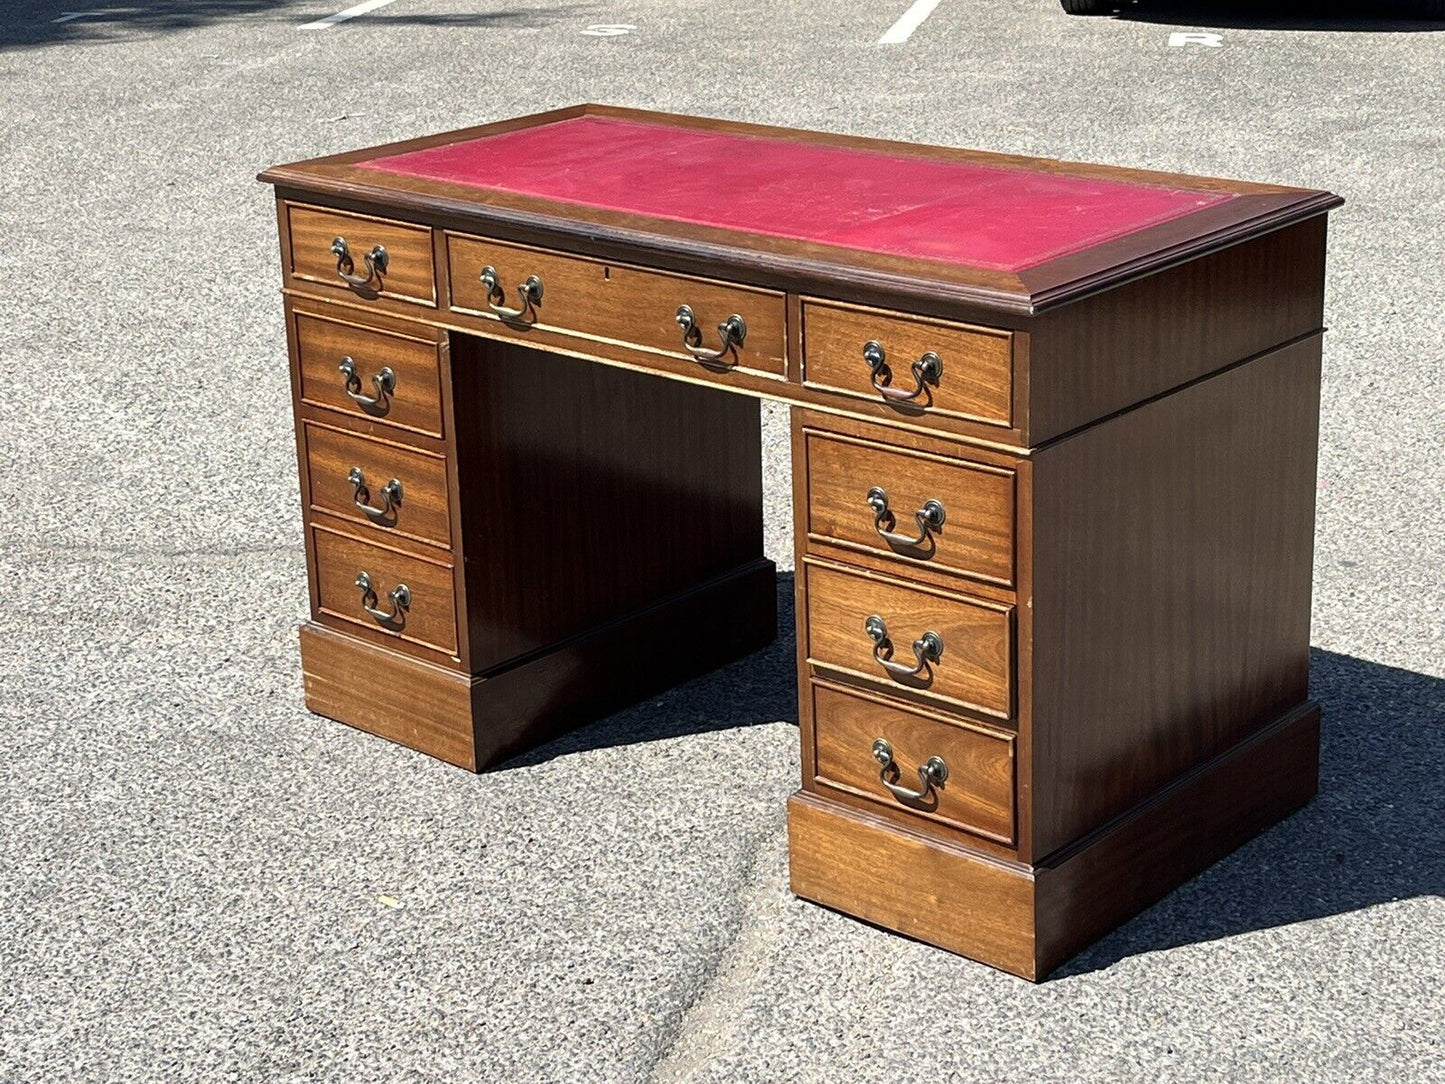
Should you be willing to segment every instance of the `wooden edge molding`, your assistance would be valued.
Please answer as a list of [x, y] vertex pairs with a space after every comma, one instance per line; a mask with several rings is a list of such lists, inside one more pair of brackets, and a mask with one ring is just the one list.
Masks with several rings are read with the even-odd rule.
[[[569, 251], [610, 259], [626, 252], [643, 261], [678, 259], [692, 264], [679, 272], [706, 266], [764, 287], [799, 280], [856, 300], [865, 289], [879, 298], [908, 297], [1026, 317], [1339, 207], [1344, 200], [1329, 192], [1039, 158], [1032, 158], [618, 108], [591, 103], [265, 169], [256, 179], [276, 187], [280, 196], [361, 202], [433, 226], [458, 225], [467, 230], [515, 232], [517, 241], [559, 244]], [[939, 160], [978, 162], [1002, 167], [1230, 194], [1228, 201], [1179, 219], [1144, 228], [1089, 251], [1046, 261], [1016, 274], [914, 260], [822, 243], [797, 241], [781, 244], [767, 236], [560, 203], [524, 195], [437, 181], [418, 187], [397, 183], [356, 165], [370, 159], [492, 135], [588, 114]]]

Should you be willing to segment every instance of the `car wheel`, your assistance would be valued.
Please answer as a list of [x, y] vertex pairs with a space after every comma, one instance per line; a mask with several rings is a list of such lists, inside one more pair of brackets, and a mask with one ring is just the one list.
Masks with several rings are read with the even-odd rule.
[[[1069, 14], [1080, 15], [1101, 14], [1111, 10], [1114, 5], [1110, 0], [1061, 0], [1062, 8]], [[1438, 0], [1422, 0], [1428, 6]]]

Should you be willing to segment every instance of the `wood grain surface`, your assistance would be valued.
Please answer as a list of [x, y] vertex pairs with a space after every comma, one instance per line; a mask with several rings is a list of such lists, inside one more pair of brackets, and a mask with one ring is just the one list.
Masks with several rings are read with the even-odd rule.
[[[1012, 336], [1006, 331], [961, 326], [894, 313], [805, 299], [802, 308], [805, 383], [883, 403], [903, 416], [949, 415], [1007, 427], [1013, 423], [1013, 375]], [[880, 369], [879, 383], [909, 393], [919, 386], [911, 367], [927, 353], [936, 353], [943, 367], [937, 385], [926, 382], [916, 400], [890, 401], [873, 385], [873, 372], [864, 359], [864, 346], [876, 341], [884, 350], [886, 374]]]
[[[1009, 469], [862, 440], [816, 428], [804, 430], [806, 505], [805, 529], [811, 541], [886, 556], [904, 573], [921, 565], [1012, 586], [1015, 566], [1015, 472]], [[914, 538], [924, 534], [915, 515], [934, 499], [945, 507], [943, 527], [929, 529], [922, 545], [912, 546], [885, 541], [875, 524], [876, 513], [865, 499], [874, 486], [885, 490], [890, 516], [880, 525], [884, 531]]]
[[[401, 536], [446, 548], [450, 543], [450, 518], [446, 458], [395, 443], [356, 435], [316, 423], [304, 424], [311, 507], [353, 522], [362, 532], [375, 531], [380, 536]], [[359, 499], [373, 509], [383, 507], [382, 489], [393, 479], [400, 483], [402, 496], [386, 515], [373, 515], [358, 508], [356, 490], [349, 477], [353, 467], [362, 469], [366, 490]]]
[[1130, 807], [1177, 776], [1229, 747], [1307, 699], [1320, 355], [1320, 338], [1315, 337], [1219, 375], [1050, 447], [1034, 461], [1032, 781], [1037, 855], [1047, 855]]
[[[787, 372], [784, 296], [779, 293], [599, 261], [482, 238], [446, 235], [451, 309], [490, 317], [489, 302], [513, 309], [520, 307], [517, 286], [535, 274], [543, 284], [543, 294], [533, 319], [500, 321], [499, 334], [511, 332], [524, 341], [531, 325], [593, 339], [605, 339], [692, 361], [675, 315], [682, 304], [693, 309], [702, 337], [699, 347], [714, 350], [722, 348], [717, 326], [735, 313], [745, 320], [746, 332], [742, 345], [709, 366], [722, 370], [737, 368], [784, 378]], [[490, 296], [478, 277], [487, 265], [497, 270], [504, 297]]]
[[757, 404], [740, 397], [551, 355], [506, 342], [454, 334], [451, 341], [459, 506], [465, 570], [465, 613], [470, 635], [470, 665], [478, 674], [757, 560], [762, 554], [761, 426]]
[[[891, 700], [814, 682], [811, 687], [816, 747], [815, 782], [867, 797], [892, 813], [902, 813], [906, 819], [944, 822], [1007, 844], [1014, 840], [1014, 735], [901, 705]], [[916, 791], [921, 789], [917, 769], [935, 755], [946, 763], [949, 777], [923, 801], [899, 800], [880, 781], [881, 763], [872, 755], [873, 742], [881, 737], [890, 743], [898, 770], [890, 781]]]
[[[383, 298], [403, 300], [434, 307], [436, 302], [430, 229], [380, 218], [290, 203], [286, 208], [289, 225], [289, 265], [292, 278], [364, 299]], [[385, 273], [378, 272], [364, 286], [349, 285], [338, 273], [337, 258], [331, 247], [337, 237], [345, 239], [353, 262], [352, 275], [367, 276], [364, 258], [377, 244], [386, 248], [388, 258]]]
[[[364, 542], [316, 524], [312, 526], [316, 560], [316, 580], [319, 613], [362, 631], [373, 641], [388, 639], [430, 650], [444, 656], [456, 656], [457, 638], [452, 565], [422, 560], [401, 551]], [[372, 607], [385, 611], [393, 609], [388, 593], [402, 584], [410, 590], [411, 604], [397, 620], [382, 623], [362, 609], [362, 593], [356, 584], [357, 575], [364, 570], [370, 576], [377, 598]]]
[[[363, 325], [348, 309], [336, 309], [295, 311], [294, 318], [302, 401], [336, 411], [349, 418], [409, 430], [439, 438], [443, 436], [440, 379], [435, 331], [423, 325], [410, 325], [406, 336]], [[362, 407], [346, 392], [346, 379], [338, 367], [347, 356], [352, 359], [360, 385], [357, 391], [368, 398], [377, 397], [373, 377], [389, 367], [394, 375], [394, 391], [375, 407]]]
[[797, 793], [788, 800], [788, 833], [791, 888], [795, 893], [886, 928], [977, 959], [1023, 977], [1035, 978], [1033, 878], [1029, 871], [990, 860], [875, 817], [843, 809], [807, 793]]
[[[810, 558], [804, 562], [808, 659], [816, 670], [841, 672], [866, 679], [887, 691], [920, 695], [926, 699], [964, 707], [1003, 719], [1012, 718], [1012, 607], [910, 585], [906, 582], [853, 571]], [[893, 661], [913, 667], [916, 661], [912, 644], [927, 631], [937, 632], [945, 644], [941, 658], [915, 678], [894, 678], [874, 658], [874, 643], [864, 631], [865, 621], [875, 614], [885, 620]]]

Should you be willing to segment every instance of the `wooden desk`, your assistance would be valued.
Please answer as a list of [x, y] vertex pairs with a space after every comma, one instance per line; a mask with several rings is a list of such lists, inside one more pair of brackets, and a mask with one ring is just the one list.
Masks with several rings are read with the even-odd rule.
[[788, 803], [793, 890], [811, 899], [1033, 979], [1312, 797], [1316, 787], [1319, 710], [1306, 693], [1326, 212], [1341, 202], [1329, 193], [1018, 158], [585, 106], [267, 170], [277, 200], [313, 616], [301, 632], [306, 695], [311, 709], [477, 771], [569, 727], [761, 647], [775, 636], [774, 566], [762, 556], [759, 396], [792, 405], [802, 789]]

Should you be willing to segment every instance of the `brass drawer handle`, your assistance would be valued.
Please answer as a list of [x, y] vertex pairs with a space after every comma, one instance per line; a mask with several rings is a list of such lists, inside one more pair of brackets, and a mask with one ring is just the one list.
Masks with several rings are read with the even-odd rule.
[[932, 542], [932, 533], [942, 528], [946, 518], [946, 510], [942, 503], [935, 499], [928, 500], [914, 514], [919, 531], [918, 537], [912, 538], [905, 534], [884, 528], [884, 521], [895, 519], [889, 508], [887, 493], [880, 487], [874, 486], [867, 492], [866, 503], [875, 513], [874, 525], [876, 533], [889, 545], [907, 548], [918, 548]]
[[913, 391], [905, 391], [881, 380], [891, 380], [891, 372], [887, 364], [885, 351], [878, 341], [869, 341], [863, 347], [863, 358], [869, 367], [872, 386], [885, 398], [899, 402], [917, 399], [924, 392], [926, 384], [938, 385], [943, 371], [942, 361], [937, 353], [929, 350], [910, 366], [916, 383]]
[[[895, 763], [892, 747], [886, 739], [880, 737], [873, 743], [872, 754], [881, 766], [879, 777], [882, 784], [898, 799], [905, 802], [924, 802], [934, 795], [934, 787], [940, 787], [947, 780], [949, 771], [945, 761], [940, 756], [933, 756], [917, 769], [921, 788], [916, 791], [901, 785], [894, 781], [902, 772]], [[890, 780], [890, 771], [895, 778]]]
[[702, 347], [702, 332], [698, 325], [694, 311], [685, 303], [676, 310], [675, 319], [683, 334], [683, 345], [694, 358], [701, 362], [715, 362], [721, 360], [743, 345], [747, 332], [746, 323], [741, 315], [734, 313], [717, 326], [721, 344], [720, 348], [715, 350]]
[[402, 486], [398, 479], [393, 478], [382, 487], [380, 494], [381, 501], [379, 506], [369, 505], [370, 496], [361, 467], [352, 467], [348, 475], [348, 480], [354, 488], [353, 502], [357, 508], [369, 517], [389, 526], [395, 523], [398, 510], [402, 500]]
[[927, 631], [912, 644], [917, 665], [909, 667], [892, 659], [893, 649], [884, 619], [876, 614], [868, 617], [864, 624], [865, 631], [874, 644], [873, 653], [875, 659], [894, 680], [905, 681], [925, 675], [931, 676], [930, 665], [939, 661], [944, 649], [944, 642], [940, 635], [932, 631]]
[[384, 246], [377, 244], [363, 258], [367, 273], [364, 277], [354, 274], [355, 265], [346, 240], [339, 236], [332, 241], [331, 252], [337, 259], [337, 274], [344, 281], [354, 287], [369, 288], [375, 278], [377, 289], [382, 285], [381, 280], [387, 270], [389, 256]]
[[397, 628], [405, 624], [405, 616], [411, 604], [411, 592], [406, 584], [400, 584], [391, 590], [388, 595], [393, 609], [389, 612], [381, 610], [376, 606], [378, 599], [369, 574], [364, 570], [358, 572], [355, 584], [361, 591], [361, 608], [376, 620], [378, 624], [391, 628]]
[[516, 288], [523, 305], [519, 308], [509, 308], [501, 304], [505, 297], [505, 292], [499, 283], [499, 277], [495, 268], [489, 265], [484, 267], [479, 276], [479, 280], [486, 290], [487, 306], [490, 311], [504, 320], [534, 323], [537, 318], [536, 307], [541, 303], [543, 295], [543, 283], [538, 275], [531, 275]]
[[339, 371], [345, 376], [344, 389], [351, 399], [365, 410], [376, 415], [384, 415], [389, 412], [391, 394], [395, 391], [396, 379], [394, 371], [389, 367], [384, 367], [370, 378], [376, 393], [374, 397], [368, 396], [361, 392], [361, 379], [357, 372], [353, 359], [349, 356], [344, 356], [339, 366]]

